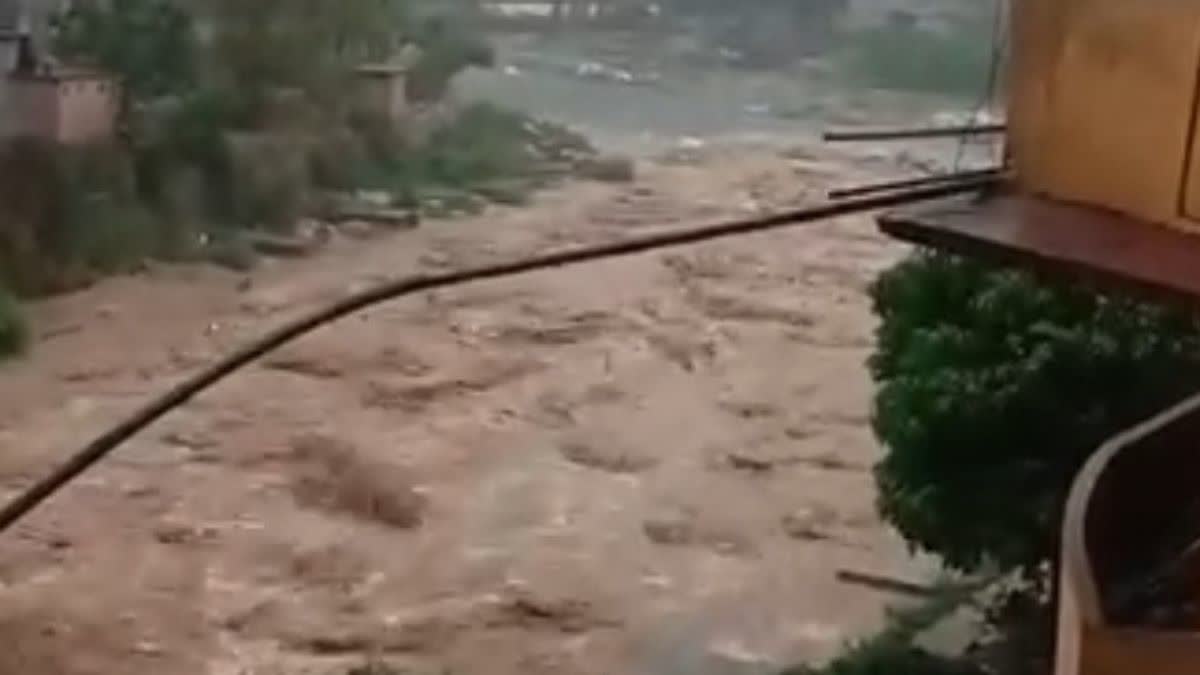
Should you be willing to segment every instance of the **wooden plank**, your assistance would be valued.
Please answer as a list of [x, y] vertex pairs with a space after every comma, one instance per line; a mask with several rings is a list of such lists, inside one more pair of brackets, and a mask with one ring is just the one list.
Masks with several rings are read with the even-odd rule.
[[1200, 3], [1174, 0], [1022, 0], [1013, 4], [1013, 64], [1009, 92], [1009, 148], [1022, 186], [1031, 192], [1118, 210], [1137, 217], [1192, 230], [1200, 229], [1196, 222], [1183, 217], [1181, 201], [1196, 102], [1197, 64], [1200, 60]]
[[1081, 281], [1120, 291], [1131, 291], [1170, 301], [1200, 305], [1200, 236], [1106, 211], [1022, 195], [995, 195], [983, 199], [957, 198], [883, 214], [879, 221], [882, 230], [893, 237], [939, 249], [1027, 268], [1039, 273], [1072, 281]]

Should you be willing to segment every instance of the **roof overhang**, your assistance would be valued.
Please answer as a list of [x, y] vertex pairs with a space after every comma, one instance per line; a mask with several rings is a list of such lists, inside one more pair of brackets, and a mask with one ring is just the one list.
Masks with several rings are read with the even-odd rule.
[[937, 249], [1033, 270], [1040, 274], [1144, 294], [1195, 305], [1200, 303], [1200, 236], [1107, 211], [1007, 191], [1001, 194], [945, 200], [885, 213], [879, 221], [882, 230], [895, 238]]

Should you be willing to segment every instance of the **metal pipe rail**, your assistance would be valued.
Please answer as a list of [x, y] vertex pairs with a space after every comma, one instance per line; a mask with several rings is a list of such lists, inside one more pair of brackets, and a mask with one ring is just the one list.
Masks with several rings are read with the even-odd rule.
[[1002, 134], [1007, 130], [1007, 124], [986, 124], [978, 125], [945, 126], [922, 128], [870, 129], [854, 129], [828, 130], [824, 132], [823, 139], [829, 142], [883, 141], [940, 138], [960, 138], [974, 136]]
[[831, 190], [828, 194], [829, 199], [838, 200], [875, 194], [926, 187], [935, 185], [983, 179], [999, 179], [1004, 176], [1006, 169], [999, 167], [984, 169], [941, 174], [915, 178], [869, 184], [845, 188], [838, 188]]

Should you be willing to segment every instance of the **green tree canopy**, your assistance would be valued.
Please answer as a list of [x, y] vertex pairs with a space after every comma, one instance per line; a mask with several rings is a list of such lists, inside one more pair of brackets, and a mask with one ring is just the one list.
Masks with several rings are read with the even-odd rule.
[[198, 47], [192, 17], [170, 0], [113, 0], [107, 3], [79, 3], [55, 19], [53, 49], [60, 58], [102, 67], [120, 76], [127, 92], [133, 99], [144, 99], [184, 91], [194, 85], [196, 80]]
[[997, 269], [949, 256], [919, 254], [883, 275], [873, 289], [875, 308], [882, 321], [871, 367], [878, 386], [873, 425], [887, 452], [876, 470], [882, 514], [916, 547], [939, 554], [951, 567], [972, 571], [991, 561], [1005, 568], [1035, 569], [1054, 554], [1063, 506], [1071, 483], [1083, 463], [1107, 439], [1200, 390], [1200, 323], [1191, 315], [1083, 289], [1049, 286], [1021, 272]]

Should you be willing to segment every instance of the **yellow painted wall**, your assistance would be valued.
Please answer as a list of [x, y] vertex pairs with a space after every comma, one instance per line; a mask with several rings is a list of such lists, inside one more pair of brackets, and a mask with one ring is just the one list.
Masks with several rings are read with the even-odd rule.
[[[1054, 197], [1106, 207], [1151, 220], [1200, 229], [1200, 165], [1191, 179], [1185, 175], [1200, 65], [1200, 0], [1014, 0], [1012, 74], [1009, 117], [1010, 152], [1020, 180], [1027, 189]], [[1193, 202], [1194, 223], [1182, 217], [1186, 202]], [[1185, 199], [1185, 183], [1191, 183], [1194, 195]]]

